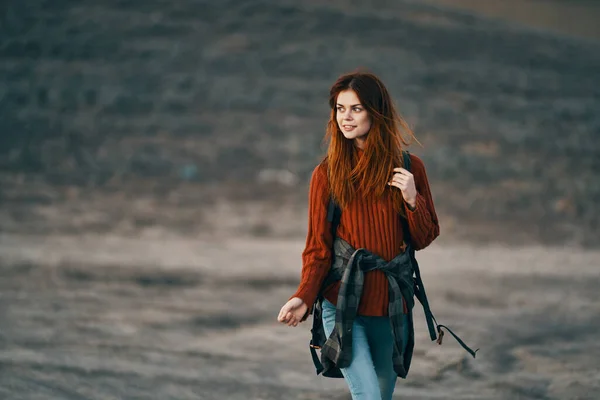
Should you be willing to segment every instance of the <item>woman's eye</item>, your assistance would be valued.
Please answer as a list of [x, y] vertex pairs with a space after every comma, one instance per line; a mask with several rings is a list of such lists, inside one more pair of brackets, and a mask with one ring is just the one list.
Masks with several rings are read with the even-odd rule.
[[363, 110], [360, 108], [354, 108], [354, 112], [359, 112]]

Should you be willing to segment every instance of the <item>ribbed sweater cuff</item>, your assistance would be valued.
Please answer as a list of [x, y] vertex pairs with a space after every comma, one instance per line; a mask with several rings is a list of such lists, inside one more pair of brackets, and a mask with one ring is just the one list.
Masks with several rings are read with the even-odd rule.
[[412, 211], [409, 207], [405, 207], [409, 215], [414, 215], [419, 213], [423, 211], [427, 211], [427, 203], [425, 197], [423, 196], [419, 193], [417, 193], [415, 207]]
[[309, 309], [310, 310], [316, 299], [317, 295], [317, 293], [307, 288], [299, 288], [297, 292], [293, 295], [289, 299], [296, 297], [300, 298], [306, 304]]
[[417, 194], [415, 210], [410, 210], [407, 206], [406, 208], [407, 218], [412, 232], [417, 233], [428, 229], [431, 222], [431, 216], [428, 209], [427, 204], [425, 197], [420, 194]]

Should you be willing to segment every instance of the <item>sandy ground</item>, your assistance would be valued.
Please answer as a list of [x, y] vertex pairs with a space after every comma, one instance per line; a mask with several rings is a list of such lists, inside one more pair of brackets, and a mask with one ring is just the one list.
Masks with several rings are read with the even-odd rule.
[[[294, 329], [279, 325], [275, 319], [281, 305], [292, 294], [299, 280], [302, 240], [261, 240], [257, 239], [197, 240], [169, 237], [145, 240], [112, 236], [49, 236], [1, 235], [0, 240], [0, 399], [349, 399], [343, 382], [315, 376], [308, 350], [309, 324]], [[413, 365], [407, 380], [398, 380], [395, 399], [600, 399], [600, 344], [597, 339], [600, 316], [598, 289], [600, 282], [600, 252], [569, 248], [513, 247], [434, 244], [418, 254], [433, 310], [440, 322], [450, 325], [469, 345], [482, 348], [474, 361], [448, 336], [441, 347], [429, 341], [421, 309], [416, 309], [417, 340]]]

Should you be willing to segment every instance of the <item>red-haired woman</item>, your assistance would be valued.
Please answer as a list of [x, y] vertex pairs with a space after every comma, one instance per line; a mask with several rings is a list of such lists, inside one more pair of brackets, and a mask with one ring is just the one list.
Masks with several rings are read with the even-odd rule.
[[[357, 72], [340, 76], [330, 90], [331, 113], [326, 135], [329, 140], [327, 156], [313, 171], [309, 192], [309, 218], [306, 245], [302, 255], [303, 266], [300, 284], [296, 292], [281, 309], [277, 320], [290, 326], [296, 326], [307, 318], [309, 311], [318, 295], [323, 295], [322, 310], [323, 327], [330, 340], [344, 341], [340, 319], [344, 317], [344, 307], [355, 307], [356, 314], [345, 338], [351, 337], [351, 359], [340, 368], [354, 399], [391, 399], [398, 374], [393, 358], [394, 353], [402, 353], [402, 349], [395, 348], [393, 326], [390, 322], [390, 285], [387, 272], [375, 268], [361, 274], [361, 294], [359, 300], [346, 293], [340, 295], [341, 280], [321, 288], [331, 268], [335, 255], [334, 240], [340, 240], [349, 248], [367, 250], [370, 256], [390, 262], [405, 251], [403, 224], [401, 218], [405, 218], [410, 234], [410, 245], [416, 250], [426, 248], [439, 234], [439, 226], [423, 162], [416, 156], [410, 154], [411, 170], [403, 169], [403, 149], [409, 144], [403, 136], [413, 137], [410, 129], [396, 111], [389, 93], [381, 81], [371, 73]], [[329, 203], [332, 197], [342, 211], [334, 238], [327, 216]], [[404, 319], [397, 325], [407, 330], [406, 306], [404, 302]]]

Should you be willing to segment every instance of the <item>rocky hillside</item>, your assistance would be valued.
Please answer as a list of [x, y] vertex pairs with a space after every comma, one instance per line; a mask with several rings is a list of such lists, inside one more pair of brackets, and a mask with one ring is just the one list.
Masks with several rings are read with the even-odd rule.
[[[412, 124], [422, 145], [411, 149], [425, 160], [439, 210], [454, 225], [470, 224], [500, 227], [497, 236], [523, 230], [536, 240], [594, 245], [600, 234], [600, 113], [600, 42], [525, 29], [465, 13], [411, 1], [357, 3], [346, 0], [304, 2], [264, 0], [177, 1], [147, 0], [68, 1], [8, 1], [0, 25], [0, 178], [1, 226], [4, 231], [22, 230], [46, 217], [37, 208], [121, 193], [124, 200], [142, 196], [152, 203], [181, 190], [202, 192], [198, 197], [234, 192], [240, 200], [291, 193], [298, 208], [304, 203], [307, 178], [323, 151], [321, 141], [328, 112], [326, 101], [329, 85], [341, 73], [363, 66], [382, 76], [405, 117]], [[127, 210], [129, 203], [122, 200], [117, 207], [106, 207], [105, 213]], [[265, 193], [264, 180], [280, 182]], [[150, 215], [150, 224], [163, 221]]]

